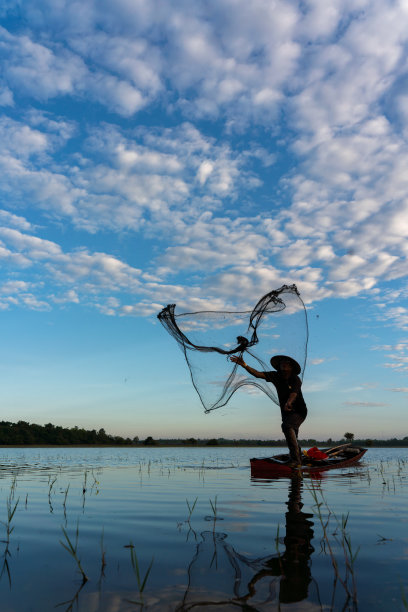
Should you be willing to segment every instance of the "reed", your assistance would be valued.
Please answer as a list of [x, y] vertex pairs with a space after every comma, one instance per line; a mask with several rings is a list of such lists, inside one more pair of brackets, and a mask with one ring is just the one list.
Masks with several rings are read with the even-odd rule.
[[48, 495], [48, 501], [50, 509], [50, 513], [53, 513], [53, 506], [51, 500], [51, 496], [54, 485], [57, 480], [56, 476], [51, 482], [50, 476], [48, 482], [49, 486]]
[[65, 608], [65, 612], [72, 612], [72, 610], [76, 609], [77, 611], [79, 604], [79, 595], [85, 584], [85, 582], [81, 582], [81, 583], [72, 598], [66, 601], [56, 604], [55, 607], [56, 608], [64, 606], [68, 606]]
[[[5, 545], [4, 554], [3, 552], [4, 557], [2, 569], [0, 573], [0, 579], [6, 570], [6, 574], [7, 572], [10, 589], [11, 587], [11, 578], [10, 569], [8, 561], [8, 557], [11, 556], [10, 549], [10, 538], [11, 534], [14, 530], [14, 525], [11, 525], [19, 502], [19, 498], [15, 501], [14, 506], [12, 502], [14, 495], [15, 488], [16, 487], [12, 485], [11, 491], [6, 503], [7, 513], [7, 522], [1, 521], [6, 529], [6, 538], [4, 541]], [[15, 485], [15, 481], [12, 482]]]
[[191, 506], [189, 502], [186, 498], [186, 501], [189, 513], [187, 520], [188, 524], [190, 521], [191, 517], [196, 505], [198, 498], [197, 496]]
[[64, 548], [74, 559], [77, 565], [78, 569], [82, 576], [82, 582], [84, 583], [88, 581], [88, 577], [82, 567], [80, 559], [79, 559], [77, 550], [78, 550], [79, 525], [79, 524], [78, 520], [75, 535], [75, 540], [74, 545], [69, 537], [67, 532], [63, 526], [61, 526], [62, 531], [65, 537], [66, 543], [61, 540], [59, 541]]
[[66, 521], [67, 519], [67, 500], [69, 488], [70, 483], [68, 483], [68, 485], [64, 492], [64, 501], [62, 502], [62, 506], [64, 509], [64, 517]]
[[154, 557], [152, 557], [151, 561], [145, 573], [143, 579], [141, 573], [139, 563], [136, 551], [134, 544], [131, 541], [128, 546], [130, 550], [131, 565], [135, 574], [139, 592], [140, 598], [140, 602], [135, 602], [133, 601], [129, 603], [135, 603], [139, 605], [143, 605], [143, 593], [150, 573], [154, 562]]
[[[329, 507], [323, 495], [323, 493], [319, 488], [320, 497], [320, 501], [318, 496], [317, 489], [313, 481], [308, 488], [315, 502], [314, 506], [318, 518], [322, 528], [323, 538], [323, 548], [326, 553], [327, 549], [332, 564], [335, 576], [333, 595], [334, 599], [335, 590], [337, 581], [341, 584], [347, 596], [347, 601], [352, 600], [354, 610], [357, 610], [357, 589], [355, 577], [355, 563], [359, 550], [353, 550], [351, 539], [347, 529], [349, 514], [342, 515], [341, 521]], [[334, 552], [332, 542], [329, 536], [330, 519], [333, 516], [337, 524], [336, 528], [332, 535], [335, 539], [336, 544], [339, 545], [343, 552], [345, 569], [345, 576], [341, 577], [339, 565]], [[322, 508], [326, 508], [328, 517], [324, 518]]]
[[209, 499], [213, 514], [214, 521], [216, 521], [218, 517], [217, 516], [217, 495], [216, 495], [213, 503], [211, 499]]
[[18, 477], [14, 476], [11, 484], [10, 493], [9, 497], [11, 501], [13, 499], [15, 495], [15, 491], [17, 487], [17, 478]]
[[[198, 497], [196, 497], [192, 504], [186, 499], [186, 503], [188, 508], [189, 514], [187, 518], [184, 522], [188, 525], [188, 530], [186, 538], [186, 541], [188, 541], [191, 533], [192, 533], [196, 541], [197, 539], [197, 534], [195, 530], [193, 528], [191, 524], [191, 517], [193, 513], [197, 503], [198, 499]], [[180, 523], [179, 522], [178, 526], [179, 530], [183, 524], [184, 523]]]
[[13, 519], [19, 502], [19, 497], [16, 502], [12, 506], [12, 497], [10, 496], [7, 500], [7, 505], [6, 503], [7, 511], [7, 522], [3, 522], [3, 523], [6, 527], [6, 535], [7, 539], [6, 540], [7, 544], [9, 543], [11, 534], [14, 529], [14, 526], [10, 526]]
[[104, 545], [104, 528], [102, 528], [101, 539], [100, 543], [101, 551], [101, 572], [100, 570], [101, 577], [104, 576], [104, 570], [106, 566], [106, 553]]
[[98, 495], [100, 490], [99, 487], [100, 483], [97, 479], [94, 473], [94, 471], [92, 468], [91, 473], [93, 478], [93, 482], [91, 486], [91, 491], [92, 493], [95, 489], [95, 495]]
[[401, 595], [402, 603], [406, 611], [407, 609], [408, 611], [408, 599], [404, 589], [403, 585], [401, 585]]

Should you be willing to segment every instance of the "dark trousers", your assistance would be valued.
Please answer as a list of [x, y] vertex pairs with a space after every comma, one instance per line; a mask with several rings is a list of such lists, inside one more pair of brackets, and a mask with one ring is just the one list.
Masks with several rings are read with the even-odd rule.
[[306, 417], [294, 412], [287, 411], [282, 413], [282, 430], [285, 436], [291, 459], [297, 463], [301, 463], [301, 450], [298, 441], [298, 431], [301, 424], [302, 424]]

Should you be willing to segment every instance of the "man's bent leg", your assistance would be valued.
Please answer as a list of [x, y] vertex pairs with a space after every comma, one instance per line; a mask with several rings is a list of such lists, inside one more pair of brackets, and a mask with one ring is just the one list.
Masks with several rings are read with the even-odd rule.
[[301, 453], [297, 438], [298, 432], [299, 427], [304, 420], [304, 418], [300, 415], [292, 413], [284, 416], [282, 424], [282, 430], [285, 436], [289, 451], [291, 460], [299, 464], [301, 463]]
[[291, 460], [299, 465], [301, 462], [300, 450], [298, 445], [296, 435], [294, 429], [290, 427], [282, 427], [283, 432], [285, 436]]

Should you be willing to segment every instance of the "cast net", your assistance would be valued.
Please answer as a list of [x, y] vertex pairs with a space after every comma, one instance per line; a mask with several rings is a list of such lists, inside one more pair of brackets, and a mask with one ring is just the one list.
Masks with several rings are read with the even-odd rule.
[[183, 352], [190, 371], [192, 381], [206, 412], [225, 406], [236, 390], [244, 386], [250, 393], [260, 389], [279, 405], [274, 385], [264, 380], [252, 377], [241, 367], [229, 360], [230, 355], [242, 356], [247, 364], [260, 371], [271, 371], [270, 358], [277, 353], [290, 356], [300, 364], [303, 376], [307, 354], [308, 330], [306, 308], [295, 285], [284, 285], [278, 289], [271, 291], [262, 297], [251, 311], [237, 312], [207, 311], [175, 314], [175, 304], [170, 304], [158, 314], [158, 318], [165, 328], [174, 338]]

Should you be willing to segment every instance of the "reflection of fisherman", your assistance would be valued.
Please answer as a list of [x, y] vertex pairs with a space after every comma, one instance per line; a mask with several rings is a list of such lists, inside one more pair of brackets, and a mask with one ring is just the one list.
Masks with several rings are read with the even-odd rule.
[[263, 609], [277, 599], [282, 603], [293, 603], [305, 600], [308, 596], [309, 585], [312, 579], [310, 563], [310, 557], [314, 550], [310, 542], [314, 537], [312, 515], [302, 512], [301, 494], [303, 482], [301, 477], [293, 477], [290, 482], [287, 505], [288, 509], [285, 515], [286, 532], [283, 541], [285, 548], [283, 553], [253, 559], [239, 553], [227, 542], [227, 534], [218, 532], [205, 532], [201, 533], [203, 540], [197, 546], [196, 553], [188, 569], [188, 586], [182, 602], [175, 610], [186, 612], [199, 607], [223, 606], [228, 603], [250, 610]]
[[307, 416], [307, 408], [301, 390], [301, 381], [298, 375], [301, 373], [301, 367], [293, 358], [283, 355], [275, 355], [270, 361], [272, 366], [276, 371], [271, 371], [261, 372], [247, 365], [241, 356], [232, 356], [230, 359], [245, 369], [248, 373], [257, 378], [261, 378], [274, 384], [277, 390], [282, 417], [282, 430], [285, 436], [293, 464], [298, 465], [301, 463], [301, 453], [297, 438], [299, 428]]
[[314, 533], [311, 519], [314, 515], [302, 512], [301, 492], [302, 478], [294, 477], [291, 481], [289, 490], [288, 509], [286, 516], [286, 533], [284, 538], [285, 552], [279, 557], [272, 557], [264, 563], [264, 568], [257, 572], [248, 585], [249, 592], [254, 594], [256, 583], [263, 578], [269, 576], [281, 576], [279, 595], [279, 603], [287, 603], [300, 602], [308, 597], [308, 586], [311, 581], [311, 572], [309, 564], [309, 560], [314, 549], [311, 544]]

